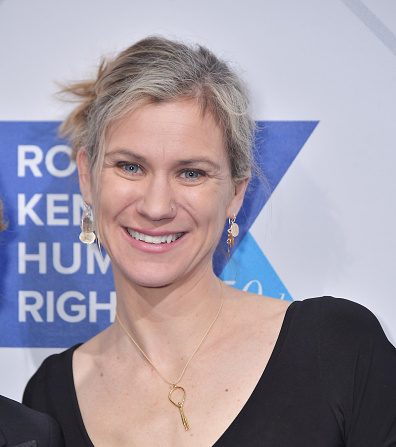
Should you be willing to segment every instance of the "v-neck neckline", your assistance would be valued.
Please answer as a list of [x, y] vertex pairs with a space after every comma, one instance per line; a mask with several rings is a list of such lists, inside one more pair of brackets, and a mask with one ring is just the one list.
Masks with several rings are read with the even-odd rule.
[[[244, 416], [248, 411], [254, 396], [263, 386], [274, 367], [282, 349], [282, 347], [287, 336], [288, 329], [296, 308], [296, 304], [300, 301], [294, 301], [287, 307], [278, 336], [271, 354], [267, 363], [258, 381], [251, 394], [239, 412], [222, 434], [215, 442], [212, 447], [221, 447], [221, 444], [224, 442], [227, 435]], [[84, 439], [86, 441], [87, 447], [95, 447], [87, 431], [84, 423], [79, 405], [74, 381], [73, 370], [73, 355], [75, 350], [83, 344], [81, 343], [70, 348], [68, 363], [68, 372], [70, 389], [70, 395], [73, 402], [74, 414], [77, 420], [77, 424]]]
[[276, 362], [282, 350], [283, 345], [286, 339], [288, 331], [296, 306], [299, 301], [293, 301], [287, 308], [283, 320], [278, 336], [271, 354], [267, 363], [257, 383], [249, 397], [237, 415], [223, 433], [213, 445], [212, 447], [222, 447], [222, 443], [225, 442], [227, 436], [240, 421], [248, 412], [254, 397], [264, 385], [268, 378], [271, 374], [276, 364]]

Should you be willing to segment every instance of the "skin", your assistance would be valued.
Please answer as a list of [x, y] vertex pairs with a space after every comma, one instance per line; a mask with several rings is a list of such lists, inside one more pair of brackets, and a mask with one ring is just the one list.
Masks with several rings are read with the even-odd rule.
[[[77, 158], [82, 193], [86, 202], [96, 204], [101, 240], [111, 258], [117, 295], [117, 312], [124, 324], [164, 377], [173, 382], [177, 378], [215, 316], [223, 298], [224, 303], [220, 316], [187, 369], [180, 384], [186, 389], [187, 397], [184, 409], [191, 426], [191, 431], [184, 432], [178, 409], [167, 400], [169, 387], [143, 357], [116, 323], [80, 347], [74, 354], [73, 363], [74, 380], [81, 413], [88, 433], [95, 446], [212, 446], [235, 418], [251, 394], [265, 368], [277, 338], [287, 306], [285, 302], [246, 293], [222, 285], [212, 271], [212, 256], [227, 218], [237, 214], [241, 206], [248, 180], [235, 184], [232, 180], [222, 131], [208, 112], [204, 116], [197, 104], [190, 100], [146, 105], [127, 115], [111, 126], [107, 134], [105, 160], [100, 179], [99, 197], [93, 195], [95, 179], [91, 178], [85, 151], [81, 149]], [[134, 240], [127, 229], [150, 235], [182, 234], [181, 238], [170, 244], [157, 245]]]

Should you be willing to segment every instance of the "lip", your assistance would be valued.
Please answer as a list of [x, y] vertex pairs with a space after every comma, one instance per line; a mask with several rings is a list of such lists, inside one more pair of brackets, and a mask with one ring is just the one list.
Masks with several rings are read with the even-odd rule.
[[135, 248], [143, 252], [157, 254], [165, 253], [170, 251], [179, 246], [184, 240], [187, 234], [188, 233], [179, 231], [178, 232], [143, 230], [135, 228], [129, 227], [131, 229], [140, 233], [152, 236], [161, 236], [178, 233], [183, 233], [183, 235], [175, 241], [170, 243], [166, 243], [154, 244], [134, 239], [129, 233], [125, 226], [123, 232], [128, 241], [129, 244]]

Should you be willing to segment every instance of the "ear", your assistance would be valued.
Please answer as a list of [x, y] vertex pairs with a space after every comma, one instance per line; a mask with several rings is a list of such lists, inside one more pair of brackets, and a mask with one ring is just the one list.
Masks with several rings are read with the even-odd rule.
[[91, 175], [89, 165], [88, 155], [85, 148], [81, 148], [78, 152], [76, 158], [76, 162], [78, 170], [79, 181], [80, 189], [83, 199], [87, 204], [92, 205], [92, 196]]
[[229, 205], [227, 208], [227, 217], [231, 217], [238, 214], [243, 202], [245, 194], [250, 178], [246, 178], [234, 183], [234, 193], [232, 197]]

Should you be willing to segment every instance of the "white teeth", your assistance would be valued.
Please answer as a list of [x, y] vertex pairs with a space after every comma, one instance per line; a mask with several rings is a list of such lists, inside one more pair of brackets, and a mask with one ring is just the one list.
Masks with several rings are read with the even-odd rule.
[[160, 236], [154, 236], [143, 234], [128, 228], [127, 230], [128, 232], [134, 239], [146, 242], [147, 243], [157, 244], [166, 243], [170, 243], [175, 241], [183, 235], [183, 233], [178, 233]]

